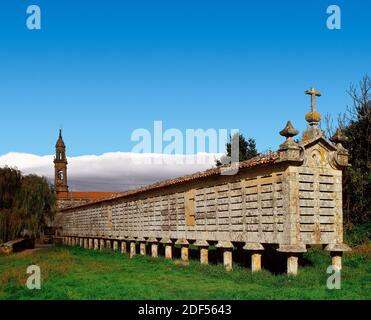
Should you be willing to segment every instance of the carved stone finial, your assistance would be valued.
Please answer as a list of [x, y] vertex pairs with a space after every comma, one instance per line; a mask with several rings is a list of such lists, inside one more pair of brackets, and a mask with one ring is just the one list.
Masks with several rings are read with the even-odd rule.
[[330, 140], [336, 144], [342, 144], [348, 140], [348, 139], [345, 135], [340, 128], [337, 128], [336, 132], [335, 133], [331, 138]]
[[294, 128], [290, 121], [288, 121], [285, 127], [280, 131], [280, 135], [286, 137], [286, 138], [285, 142], [280, 145], [279, 150], [280, 160], [278, 161], [292, 161], [296, 162], [300, 161], [300, 148], [298, 144], [291, 138], [295, 136], [300, 132], [298, 130]]
[[281, 136], [283, 136], [287, 138], [287, 140], [292, 139], [292, 137], [296, 136], [299, 132], [298, 130], [294, 128], [290, 121], [288, 121], [285, 127], [279, 132]]
[[346, 142], [348, 139], [342, 131], [338, 128], [337, 129], [335, 133], [331, 138], [330, 140], [334, 143], [336, 144], [336, 149], [337, 149], [334, 155], [334, 158], [335, 164], [341, 167], [345, 167], [349, 165], [348, 163], [349, 153], [347, 149], [345, 149], [342, 143]]

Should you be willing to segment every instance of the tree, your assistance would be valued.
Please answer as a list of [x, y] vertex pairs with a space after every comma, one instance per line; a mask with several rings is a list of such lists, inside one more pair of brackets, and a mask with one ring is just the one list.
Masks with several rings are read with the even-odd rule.
[[22, 231], [26, 229], [31, 232], [33, 236], [37, 236], [43, 231], [46, 226], [46, 221], [53, 219], [55, 211], [55, 194], [53, 188], [45, 178], [34, 175], [23, 176], [18, 170], [9, 168], [0, 168], [0, 240], [5, 241], [18, 237]]
[[237, 133], [232, 136], [231, 135], [229, 141], [226, 145], [226, 155], [222, 156], [220, 160], [216, 160], [216, 166], [220, 166], [224, 164], [230, 163], [230, 161], [232, 153], [232, 143], [237, 143], [238, 140], [239, 152], [239, 162], [244, 161], [252, 158], [258, 155], [258, 153], [256, 147], [256, 143], [255, 139], [251, 138], [250, 137], [247, 141], [245, 138], [242, 134], [238, 133]]
[[[353, 104], [347, 107], [346, 112], [338, 115], [337, 121], [337, 125], [343, 132], [347, 138], [345, 145], [349, 152], [349, 163], [352, 165], [344, 171], [343, 178], [343, 199], [344, 219], [346, 227], [350, 228], [354, 224], [370, 222], [371, 195], [371, 152], [370, 148], [371, 144], [371, 78], [366, 74], [361, 81], [356, 85], [352, 84], [347, 92], [352, 100]], [[326, 127], [325, 131], [328, 138], [334, 133], [331, 116], [326, 115], [325, 120]]]
[[346, 146], [349, 151], [349, 160], [351, 167], [347, 168], [344, 173], [344, 186], [343, 199], [346, 219], [348, 223], [361, 223], [370, 221], [371, 193], [371, 94], [371, 78], [367, 75], [359, 82], [358, 86], [352, 84], [348, 92], [353, 101], [353, 105], [347, 108], [346, 121], [345, 125], [340, 123], [344, 132], [348, 139]]

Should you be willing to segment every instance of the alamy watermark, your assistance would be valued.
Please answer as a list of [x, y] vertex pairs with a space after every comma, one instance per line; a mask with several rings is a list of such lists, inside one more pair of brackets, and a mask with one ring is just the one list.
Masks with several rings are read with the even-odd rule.
[[327, 268], [326, 273], [331, 275], [327, 278], [327, 280], [326, 284], [328, 289], [332, 290], [333, 289], [341, 289], [341, 271], [339, 267], [332, 265], [331, 265]]
[[[195, 156], [199, 153], [203, 153], [220, 154], [225, 152], [225, 146], [229, 137], [236, 137], [231, 139], [231, 155], [222, 157], [222, 164], [227, 165], [222, 167], [221, 172], [225, 175], [230, 175], [238, 173], [239, 151], [239, 129], [216, 129], [212, 128], [206, 129], [186, 129], [185, 134], [179, 129], [174, 128], [163, 130], [163, 121], [154, 121], [153, 128], [153, 132], [147, 129], [141, 128], [135, 129], [131, 135], [131, 141], [136, 143], [132, 149], [132, 153], [153, 153], [163, 155], [158, 157], [133, 157], [132, 161], [136, 164], [168, 164], [172, 163], [179, 164], [204, 164], [205, 158]], [[195, 155], [193, 156], [176, 157], [171, 158], [165, 155]]]
[[35, 265], [29, 265], [26, 271], [27, 274], [31, 274], [30, 275], [27, 279], [26, 283], [26, 287], [30, 290], [36, 290], [34, 289], [40, 290], [41, 288], [41, 270], [39, 266]]
[[41, 10], [39, 6], [37, 5], [29, 5], [26, 9], [27, 18], [26, 19], [26, 27], [30, 30], [40, 30], [41, 28]]
[[333, 30], [340, 30], [341, 28], [341, 10], [339, 6], [337, 5], [331, 5], [327, 7], [326, 13], [329, 14], [329, 15], [326, 21], [326, 25], [328, 29]]

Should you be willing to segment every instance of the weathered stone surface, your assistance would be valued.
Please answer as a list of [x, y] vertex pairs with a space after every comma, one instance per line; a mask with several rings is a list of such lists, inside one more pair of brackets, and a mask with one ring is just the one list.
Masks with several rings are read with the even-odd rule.
[[114, 251], [118, 251], [118, 242], [119, 241], [115, 240], [113, 242], [113, 249]]
[[228, 241], [219, 241], [216, 246], [218, 248], [226, 248], [233, 249], [234, 246], [233, 246], [232, 242]]
[[144, 256], [146, 255], [146, 243], [144, 242], [140, 242], [140, 254]]
[[186, 239], [182, 238], [180, 239], [178, 239], [175, 243], [175, 244], [180, 245], [189, 245], [189, 243]]
[[261, 271], [261, 258], [262, 254], [256, 252], [251, 255], [251, 270], [252, 272], [256, 272]]
[[172, 253], [172, 244], [170, 244], [166, 243], [165, 246], [165, 258], [168, 259], [172, 259], [173, 254]]
[[342, 252], [332, 252], [331, 255], [332, 261], [331, 261], [333, 266], [340, 270], [342, 269]]
[[207, 265], [208, 263], [208, 251], [209, 251], [208, 247], [204, 246], [201, 246], [200, 249], [200, 263], [203, 264]]
[[296, 255], [288, 255], [287, 260], [287, 274], [290, 275], [297, 275], [298, 271], [298, 256]]
[[188, 244], [182, 244], [181, 247], [181, 259], [182, 263], [187, 265], [188, 263], [189, 265], [189, 248]]
[[328, 244], [324, 249], [325, 251], [338, 252], [344, 252], [351, 251], [351, 248], [347, 245], [343, 243], [336, 243], [332, 244]]
[[244, 250], [253, 251], [260, 251], [264, 250], [264, 248], [262, 244], [258, 243], [246, 243], [243, 248]]
[[153, 257], [157, 258], [158, 256], [158, 244], [157, 242], [153, 242], [151, 245], [151, 253], [152, 257]]
[[290, 253], [302, 253], [307, 251], [306, 248], [307, 247], [303, 244], [294, 244], [290, 245], [280, 245], [277, 251], [281, 252]]
[[127, 252], [127, 245], [125, 240], [121, 241], [121, 252], [122, 254], [126, 254]]
[[233, 269], [232, 262], [232, 248], [229, 248], [223, 247], [223, 262], [224, 266], [227, 271], [231, 271]]
[[134, 257], [136, 254], [136, 243], [135, 241], [131, 241], [130, 244], [130, 258]]

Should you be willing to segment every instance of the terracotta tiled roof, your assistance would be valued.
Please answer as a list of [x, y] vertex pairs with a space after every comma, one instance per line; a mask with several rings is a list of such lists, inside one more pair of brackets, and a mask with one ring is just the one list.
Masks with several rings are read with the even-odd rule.
[[[148, 191], [176, 185], [195, 180], [207, 177], [219, 175], [223, 167], [216, 167], [205, 171], [199, 172], [189, 175], [184, 176], [177, 178], [160, 181], [156, 183], [136, 189], [130, 190], [117, 195], [103, 199], [76, 206], [63, 209], [60, 211], [66, 211], [70, 209], [92, 205], [92, 204], [103, 203], [103, 202], [122, 198], [133, 195]], [[239, 163], [239, 169], [250, 168], [268, 164], [273, 164], [279, 157], [278, 152], [272, 152], [267, 154], [261, 155], [245, 161]]]
[[68, 192], [68, 195], [58, 197], [61, 199], [85, 199], [90, 201], [103, 200], [101, 199], [116, 197], [124, 193], [120, 192]]

